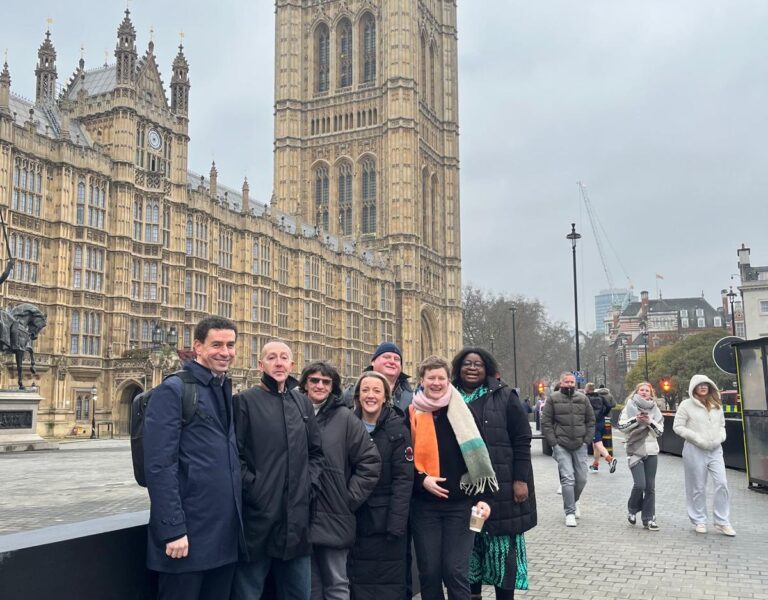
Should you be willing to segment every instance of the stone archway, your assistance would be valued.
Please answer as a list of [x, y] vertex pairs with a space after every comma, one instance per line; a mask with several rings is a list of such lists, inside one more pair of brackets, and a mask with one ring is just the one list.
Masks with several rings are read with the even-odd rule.
[[119, 394], [120, 401], [116, 408], [114, 429], [115, 427], [115, 435], [120, 436], [130, 436], [130, 412], [131, 404], [134, 398], [143, 391], [140, 385], [130, 380], [125, 386]]

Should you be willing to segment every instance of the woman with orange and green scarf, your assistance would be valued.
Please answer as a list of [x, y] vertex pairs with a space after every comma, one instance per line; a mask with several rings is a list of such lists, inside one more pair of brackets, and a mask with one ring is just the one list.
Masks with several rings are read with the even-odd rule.
[[415, 467], [414, 496], [411, 509], [411, 522], [423, 600], [443, 600], [443, 584], [447, 587], [449, 600], [470, 600], [468, 572], [475, 534], [468, 528], [473, 506], [482, 518], [489, 518], [491, 510], [488, 504], [472, 497], [499, 488], [490, 457], [471, 412], [450, 381], [450, 367], [444, 359], [432, 356], [419, 365], [420, 386], [409, 409], [408, 422], [412, 435]]

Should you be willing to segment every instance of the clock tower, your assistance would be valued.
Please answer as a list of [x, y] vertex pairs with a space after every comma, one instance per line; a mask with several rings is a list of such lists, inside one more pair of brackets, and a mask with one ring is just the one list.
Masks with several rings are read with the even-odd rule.
[[274, 183], [276, 208], [315, 224], [320, 234], [347, 239], [362, 248], [379, 250], [387, 256], [395, 280], [397, 321], [394, 337], [403, 350], [407, 369], [413, 371], [415, 364], [432, 353], [451, 357], [462, 343], [459, 184], [456, 0], [330, 0], [307, 2], [276, 0], [275, 131]]

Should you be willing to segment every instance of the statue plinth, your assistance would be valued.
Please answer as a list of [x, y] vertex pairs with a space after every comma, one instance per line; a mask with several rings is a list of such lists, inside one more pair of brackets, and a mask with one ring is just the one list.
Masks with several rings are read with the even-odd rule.
[[0, 391], [0, 452], [6, 452], [36, 450], [58, 450], [58, 444], [46, 440], [37, 434], [37, 418], [39, 405], [43, 397], [35, 390], [14, 390], [5, 389]]

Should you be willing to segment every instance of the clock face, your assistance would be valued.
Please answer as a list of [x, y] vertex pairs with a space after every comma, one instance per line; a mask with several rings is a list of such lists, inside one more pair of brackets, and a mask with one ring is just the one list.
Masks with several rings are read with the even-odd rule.
[[148, 139], [150, 147], [156, 150], [160, 148], [162, 140], [160, 134], [154, 129], [150, 129], [148, 135]]

